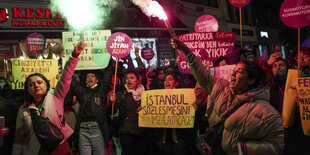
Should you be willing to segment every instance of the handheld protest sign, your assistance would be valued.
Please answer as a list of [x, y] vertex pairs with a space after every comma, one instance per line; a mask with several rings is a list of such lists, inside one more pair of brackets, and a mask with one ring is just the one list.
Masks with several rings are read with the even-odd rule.
[[198, 32], [217, 32], [218, 30], [218, 22], [215, 17], [214, 17], [210, 15], [204, 15], [200, 16], [196, 21], [195, 26], [195, 31]]
[[[232, 53], [233, 51], [235, 40], [235, 33], [231, 32], [202, 32], [196, 33], [198, 32], [194, 33], [189, 33], [181, 35], [178, 36], [178, 39], [186, 44], [190, 49], [193, 53], [193, 54], [197, 56], [204, 65], [206, 61], [213, 61], [217, 59], [221, 56], [225, 56]], [[180, 59], [178, 62], [178, 68], [181, 73], [187, 74], [191, 74], [191, 72], [185, 59], [185, 57], [182, 52], [178, 51]]]
[[125, 57], [130, 53], [132, 46], [132, 42], [130, 38], [127, 34], [120, 32], [115, 32], [117, 33], [113, 33], [108, 39], [106, 45], [108, 51], [111, 56], [113, 56], [117, 58], [121, 58]]
[[25, 41], [27, 49], [31, 52], [35, 53], [39, 53], [43, 50], [45, 49], [45, 45], [46, 41], [44, 37], [41, 34], [37, 33], [32, 33], [28, 35]]
[[297, 92], [299, 101], [300, 115], [302, 127], [304, 135], [309, 136], [310, 136], [310, 103], [309, 99], [310, 95], [310, 77], [298, 77], [297, 80]]
[[[300, 0], [288, 0], [284, 1], [280, 9], [280, 17], [283, 23], [288, 26], [294, 28], [298, 28], [298, 57], [300, 60], [300, 28], [310, 25], [310, 20], [309, 15], [310, 17], [310, 11], [309, 9], [310, 5], [310, 1]], [[301, 73], [300, 72], [300, 64], [298, 61], [298, 77]]]
[[[285, 86], [285, 89], [283, 101], [283, 109], [282, 111], [283, 125], [286, 129], [294, 124], [294, 116], [297, 108], [299, 108], [299, 112], [303, 134], [307, 136], [310, 136], [310, 106], [309, 102], [310, 102], [309, 98], [310, 94], [310, 77], [297, 77], [296, 75], [298, 74], [298, 70], [294, 69], [289, 69], [287, 74], [287, 78]], [[296, 103], [298, 99], [298, 107]]]
[[231, 81], [231, 75], [234, 70], [234, 69], [236, 65], [234, 63], [233, 65], [229, 65], [216, 67], [210, 68], [210, 73], [215, 77], [219, 79], [225, 79], [229, 81]]
[[82, 52], [79, 56], [79, 61], [76, 67], [76, 70], [94, 70], [106, 68], [108, 65], [111, 57], [109, 53], [107, 52], [106, 47], [107, 38], [111, 35], [111, 30], [86, 30], [88, 31], [81, 30], [83, 31], [62, 32], [62, 35], [63, 47], [65, 51], [65, 57], [61, 60], [63, 60], [63, 65], [70, 58], [71, 54], [74, 50], [75, 45], [79, 42], [83, 40], [85, 40], [84, 41], [86, 45], [83, 51]]
[[55, 59], [25, 59], [13, 58], [12, 60], [11, 58], [12, 66], [12, 75], [14, 78], [11, 84], [13, 90], [25, 89], [24, 88], [24, 83], [29, 74], [36, 73], [40, 73], [44, 75], [50, 82], [51, 89], [52, 88], [56, 87], [58, 80], [56, 77], [58, 73], [58, 61]]
[[[130, 38], [127, 34], [120, 32], [115, 32], [117, 33], [113, 33], [108, 39], [106, 45], [106, 47], [110, 55], [116, 57], [115, 74], [114, 80], [115, 78], [113, 89], [113, 94], [115, 94], [116, 80], [118, 64], [118, 58], [122, 58], [127, 56], [130, 52], [132, 47], [132, 42]], [[112, 106], [111, 121], [113, 118], [114, 104], [113, 102]]]
[[247, 4], [251, 1], [249, 0], [229, 0], [229, 1], [233, 6], [237, 7], [241, 8], [239, 7], [243, 7], [247, 5], [249, 5]]
[[192, 128], [194, 125], [195, 113], [195, 109], [193, 105], [196, 99], [195, 98], [194, 89], [186, 89], [166, 89], [143, 91], [141, 99], [141, 106], [142, 108], [140, 112], [139, 110], [138, 126], [141, 127], [164, 128]]
[[141, 52], [141, 57], [146, 60], [148, 61], [152, 59], [154, 56], [155, 55], [153, 49], [148, 47], [146, 47], [142, 49]]
[[241, 8], [249, 4], [250, 0], [229, 0], [230, 3], [234, 6], [239, 8], [239, 14], [240, 18], [239, 16], [240, 21], [239, 26], [240, 24], [240, 48], [242, 48], [242, 39], [243, 41], [242, 32], [242, 12]]
[[294, 28], [301, 28], [310, 25], [310, 17], [309, 19], [310, 13], [310, 9], [309, 11], [310, 5], [310, 1], [304, 0], [287, 0], [285, 1], [284, 1], [280, 9], [280, 17], [283, 23], [288, 26]]
[[284, 95], [283, 100], [283, 109], [282, 111], [283, 127], [287, 128], [291, 126], [294, 122], [294, 118], [296, 106], [297, 90], [296, 88], [297, 84], [297, 78], [296, 74], [298, 74], [298, 71], [294, 69], [288, 69], [286, 82], [285, 87]]

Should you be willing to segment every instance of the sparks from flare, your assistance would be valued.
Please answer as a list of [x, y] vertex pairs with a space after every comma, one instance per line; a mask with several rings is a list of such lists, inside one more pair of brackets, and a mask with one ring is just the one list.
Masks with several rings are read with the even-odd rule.
[[172, 37], [176, 37], [176, 35], [172, 28], [172, 27], [165, 12], [164, 11], [163, 7], [156, 1], [151, 1], [147, 6], [145, 10], [144, 11], [148, 16], [157, 17], [162, 20], [164, 20], [166, 26], [168, 30], [168, 31]]

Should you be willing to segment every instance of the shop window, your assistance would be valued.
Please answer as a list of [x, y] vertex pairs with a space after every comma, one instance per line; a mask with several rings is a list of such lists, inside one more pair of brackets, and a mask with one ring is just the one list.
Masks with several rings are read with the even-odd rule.
[[[156, 38], [132, 38], [133, 47], [131, 52], [130, 55], [133, 61], [135, 67], [138, 67], [136, 60], [136, 57], [134, 51], [134, 47], [138, 47], [140, 52], [139, 53], [142, 60], [142, 61], [146, 67], [147, 68], [151, 66], [154, 68], [156, 68], [158, 65], [158, 60], [156, 44]], [[148, 61], [142, 58], [141, 55], [141, 51], [146, 45], [150, 48], [152, 48], [154, 52], [154, 57], [150, 60]]]

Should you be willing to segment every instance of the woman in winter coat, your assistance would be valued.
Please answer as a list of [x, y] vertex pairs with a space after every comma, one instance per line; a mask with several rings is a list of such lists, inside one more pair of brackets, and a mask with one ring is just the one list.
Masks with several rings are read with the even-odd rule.
[[206, 112], [210, 126], [212, 126], [219, 122], [222, 116], [236, 106], [240, 104], [244, 104], [228, 117], [224, 123], [224, 128], [222, 132], [222, 139], [221, 143], [222, 153], [231, 154], [236, 154], [240, 153], [247, 154], [279, 154], [282, 152], [284, 145], [284, 136], [282, 124], [282, 119], [280, 115], [269, 103], [270, 93], [265, 80], [264, 71], [252, 62], [242, 61], [237, 64], [231, 76], [231, 82], [222, 79], [218, 79], [211, 75], [200, 61], [190, 50], [185, 44], [174, 37], [172, 44], [176, 49], [183, 51], [193, 75], [202, 87], [210, 96], [209, 104]]
[[119, 130], [120, 138], [122, 149], [122, 155], [142, 155], [146, 153], [145, 150], [146, 146], [145, 139], [146, 137], [144, 129], [138, 126], [138, 111], [140, 110], [142, 93], [145, 90], [142, 84], [139, 84], [139, 75], [134, 72], [130, 71], [126, 74], [125, 84], [120, 86], [120, 87], [116, 93], [116, 99], [114, 94], [110, 95], [110, 100], [116, 104], [115, 106], [119, 111], [119, 121], [120, 119]]
[[[67, 62], [64, 71], [55, 88], [56, 89], [50, 89], [50, 84], [46, 77], [40, 73], [36, 73], [29, 75], [26, 79], [24, 88], [25, 100], [25, 104], [20, 107], [17, 115], [15, 135], [12, 154], [36, 155], [37, 154], [66, 154], [70, 152], [68, 143], [66, 138], [70, 137], [73, 131], [67, 123], [62, 123], [63, 119], [64, 109], [64, 99], [70, 87], [71, 79], [78, 61], [78, 57], [86, 45], [78, 43], [76, 46], [71, 58]], [[33, 129], [32, 120], [30, 112], [30, 109], [36, 109], [34, 110], [42, 109], [41, 114], [42, 116], [47, 118], [60, 129], [64, 136], [64, 138], [56, 148], [51, 152], [41, 145], [37, 138], [35, 133]]]

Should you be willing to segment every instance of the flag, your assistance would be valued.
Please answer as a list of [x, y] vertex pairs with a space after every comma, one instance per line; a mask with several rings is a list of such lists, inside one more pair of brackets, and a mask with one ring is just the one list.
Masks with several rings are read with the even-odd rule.
[[310, 38], [307, 38], [303, 43], [301, 46], [302, 47], [309, 47], [310, 49]]
[[265, 49], [264, 52], [262, 54], [261, 58], [267, 61], [268, 60], [267, 55], [267, 53]]

